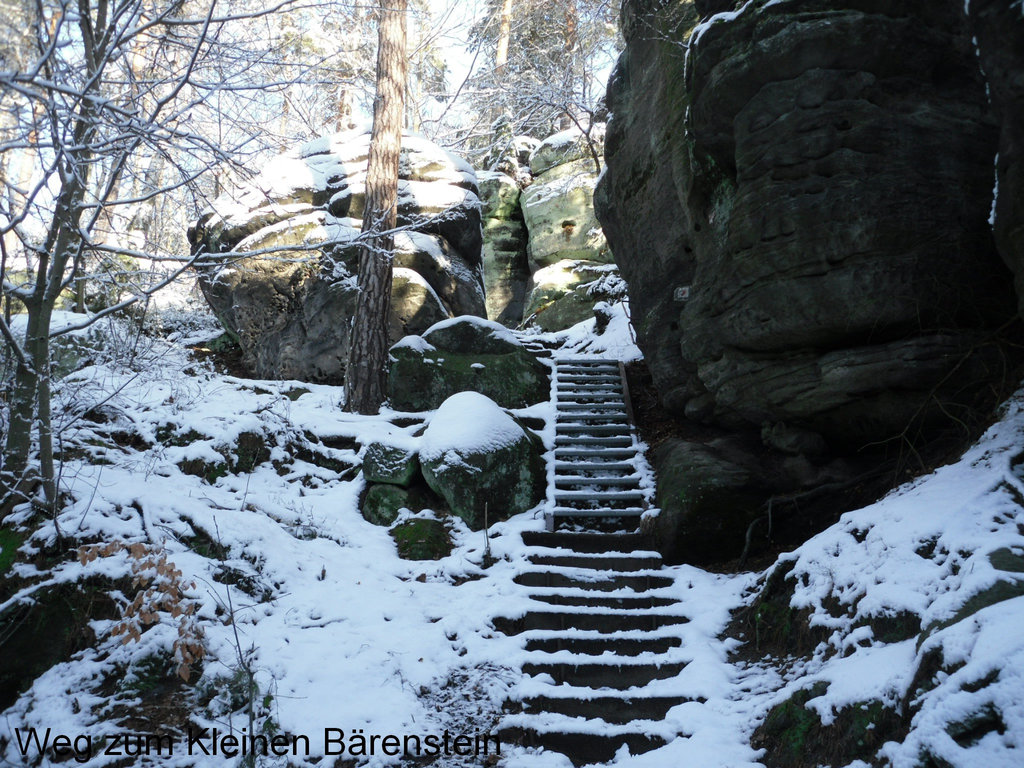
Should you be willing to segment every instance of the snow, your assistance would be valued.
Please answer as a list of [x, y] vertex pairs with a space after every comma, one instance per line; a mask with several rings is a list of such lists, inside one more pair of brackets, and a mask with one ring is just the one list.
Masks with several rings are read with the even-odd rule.
[[636, 344], [635, 334], [631, 326], [628, 300], [611, 303], [612, 318], [604, 333], [600, 336], [595, 333], [596, 320], [592, 319], [582, 322], [563, 331], [544, 333], [527, 331], [522, 338], [533, 338], [556, 347], [556, 355], [563, 357], [586, 355], [626, 362], [640, 360], [644, 356]]
[[479, 317], [468, 315], [463, 315], [436, 323], [426, 330], [423, 335], [428, 336], [433, 332], [449, 328], [455, 325], [468, 324], [487, 330], [491, 336], [498, 340], [519, 346], [521, 342], [510, 329], [496, 322]]
[[747, 2], [737, 10], [720, 12], [712, 15], [695, 26], [691, 33], [688, 45], [692, 46], [698, 44], [701, 38], [710, 28], [716, 24], [725, 23], [735, 20], [754, 5], [754, 0], [747, 0]]
[[[50, 330], [51, 335], [58, 334], [69, 328], [74, 329], [67, 332], [63, 335], [82, 337], [88, 337], [98, 332], [95, 326], [78, 327], [90, 321], [90, 316], [86, 314], [62, 310], [54, 310], [51, 317]], [[12, 315], [9, 326], [16, 338], [24, 338], [27, 331], [28, 314], [23, 313]]]
[[[324, 754], [324, 728], [373, 733], [490, 732], [523, 716], [502, 713], [504, 700], [539, 693], [557, 697], [596, 694], [520, 675], [528, 633], [509, 637], [493, 630], [494, 616], [520, 616], [535, 605], [512, 579], [527, 566], [520, 533], [543, 528], [542, 508], [490, 527], [490, 539], [449, 517], [454, 552], [437, 562], [400, 560], [387, 530], [364, 521], [357, 507], [365, 484], [358, 469], [364, 447], [375, 440], [419, 449], [424, 457], [495, 448], [523, 434], [512, 416], [476, 392], [455, 394], [434, 413], [358, 416], [340, 411], [340, 388], [292, 381], [257, 381], [222, 375], [191, 359], [177, 344], [151, 340], [130, 367], [98, 363], [55, 383], [55, 417], [63, 439], [62, 486], [68, 503], [55, 518], [37, 517], [28, 506], [15, 509], [10, 521], [32, 526], [25, 552], [54, 546], [59, 534], [72, 540], [141, 542], [182, 571], [183, 595], [196, 609], [206, 654], [190, 708], [195, 723], [222, 729], [248, 727], [247, 714], [228, 690], [245, 664], [256, 677], [255, 725], [311, 736], [312, 757]], [[826, 630], [822, 643], [804, 656], [742, 662], [735, 652], [758, 641], [724, 635], [734, 611], [749, 604], [768, 572], [722, 575], [683, 565], [664, 569], [674, 582], [656, 593], [680, 601], [659, 611], [682, 613], [690, 621], [657, 630], [682, 642], [667, 657], [687, 664], [678, 675], [651, 683], [647, 692], [686, 698], [661, 721], [634, 724], [669, 740], [666, 746], [642, 755], [619, 754], [614, 765], [632, 768], [690, 765], [705, 768], [756, 768], [764, 757], [750, 746], [750, 736], [774, 706], [819, 682], [827, 687], [806, 706], [828, 724], [845, 708], [876, 700], [901, 709], [910, 723], [907, 736], [884, 745], [881, 757], [894, 768], [918, 766], [923, 752], [956, 767], [1017, 768], [1024, 735], [1024, 595], [1024, 574], [996, 567], [1024, 553], [1024, 490], [1019, 457], [1024, 438], [1024, 392], [1007, 403], [998, 421], [959, 459], [855, 512], [778, 560], [792, 589], [791, 605]], [[123, 644], [108, 621], [93, 621], [98, 642], [40, 676], [0, 717], [0, 764], [53, 766], [57, 760], [20, 755], [13, 729], [31, 727], [99, 737], [124, 730], [147, 659], [169, 658], [179, 629], [175, 619], [163, 611], [137, 642]], [[88, 577], [131, 578], [132, 560], [126, 548], [87, 563], [26, 558], [15, 567], [20, 583], [0, 604], [0, 609], [37, 600], [54, 584], [79, 582]], [[618, 302], [604, 335], [595, 336], [593, 319], [561, 333], [538, 335], [559, 358], [591, 353], [619, 360], [638, 360], [626, 302]], [[562, 755], [502, 744], [502, 768], [566, 768]], [[231, 470], [244, 432], [264, 437], [271, 457], [248, 472]], [[878, 616], [909, 616], [910, 635], [886, 640], [872, 628]], [[553, 440], [554, 404], [548, 401], [513, 414], [544, 420], [540, 433], [549, 449]], [[205, 768], [226, 765], [224, 757], [177, 755], [143, 764]], [[529, 724], [607, 733], [606, 725], [551, 716]], [[997, 710], [1002, 724], [964, 739], [958, 725]], [[186, 459], [225, 465], [222, 476], [205, 479], [183, 471]], [[911, 689], [917, 669], [938, 659], [943, 669], [928, 686]], [[978, 599], [1007, 584], [1005, 598], [978, 610]], [[103, 424], [81, 417], [95, 403], [103, 403]], [[564, 568], [563, 573], [599, 580], [601, 572]], [[401, 759], [379, 755], [366, 765], [400, 765]], [[515, 336], [497, 324], [472, 320], [503, 336]], [[429, 348], [423, 337], [407, 337], [401, 344]], [[82, 762], [95, 767], [112, 763], [98, 754]], [[448, 768], [474, 764], [453, 759], [436, 764]], [[654, 483], [649, 467], [642, 466], [647, 489]], [[486, 568], [485, 544], [495, 561]]]
[[444, 401], [433, 416], [421, 441], [420, 456], [423, 461], [435, 461], [443, 457], [451, 457], [451, 461], [458, 462], [460, 456], [492, 452], [525, 439], [523, 430], [510, 415], [488, 397], [476, 392], [467, 391], [454, 394]]

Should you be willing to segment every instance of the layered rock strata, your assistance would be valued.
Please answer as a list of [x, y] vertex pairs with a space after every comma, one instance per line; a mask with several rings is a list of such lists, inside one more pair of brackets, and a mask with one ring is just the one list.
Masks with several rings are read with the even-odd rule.
[[[622, 11], [627, 47], [610, 81], [605, 174], [595, 194], [597, 212], [629, 288], [636, 331], [665, 409], [728, 433], [770, 434], [773, 427], [803, 431], [820, 448], [818, 462], [891, 441], [926, 442], [952, 423], [969, 419], [982, 392], [998, 385], [1006, 369], [1006, 350], [993, 337], [1013, 316], [1015, 301], [988, 224], [998, 137], [962, 2], [951, 0], [891, 4], [868, 0], [758, 0], [742, 3], [627, 0]], [[797, 472], [780, 480], [794, 490], [819, 482], [822, 474]], [[778, 450], [767, 441], [754, 441], [748, 450]]]
[[[194, 253], [210, 255], [201, 261], [200, 285], [207, 300], [229, 332], [239, 340], [246, 365], [258, 376], [327, 381], [340, 379], [347, 356], [350, 320], [355, 310], [359, 230], [365, 202], [365, 180], [369, 134], [345, 133], [317, 140], [272, 160], [252, 182], [221, 196], [188, 232]], [[455, 315], [485, 315], [481, 244], [480, 206], [474, 172], [466, 162], [417, 136], [403, 137], [399, 190], [399, 226], [405, 229], [397, 234], [390, 325], [392, 341]]]

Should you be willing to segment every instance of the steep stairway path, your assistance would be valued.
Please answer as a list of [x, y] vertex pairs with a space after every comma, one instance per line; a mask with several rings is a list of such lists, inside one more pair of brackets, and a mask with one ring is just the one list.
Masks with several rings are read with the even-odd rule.
[[664, 719], [671, 708], [686, 701], [672, 681], [690, 661], [678, 629], [689, 621], [673, 591], [673, 578], [637, 529], [640, 516], [649, 508], [639, 444], [633, 430], [621, 367], [616, 361], [584, 357], [554, 358], [553, 384], [557, 415], [548, 497], [553, 502], [546, 531], [523, 532], [528, 564], [514, 579], [530, 596], [532, 606], [523, 616], [495, 619], [497, 629], [520, 638], [525, 655], [517, 697], [523, 711], [506, 717], [502, 726], [507, 739], [564, 753], [576, 765], [609, 762], [625, 744], [634, 755], [661, 746], [679, 734], [678, 724]]
[[554, 469], [549, 495], [555, 504], [548, 517], [548, 529], [553, 530], [563, 524], [593, 527], [599, 519], [609, 521], [613, 529], [636, 529], [639, 518], [648, 507], [648, 493], [641, 486], [642, 477], [637, 462], [639, 445], [634, 433], [621, 364], [616, 361], [591, 357], [567, 357], [554, 360], [553, 384], [556, 402]]

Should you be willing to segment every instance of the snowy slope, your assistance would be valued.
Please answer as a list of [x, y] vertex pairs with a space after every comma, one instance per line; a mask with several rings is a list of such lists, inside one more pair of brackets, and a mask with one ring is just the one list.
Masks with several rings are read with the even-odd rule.
[[[541, 509], [492, 527], [488, 562], [483, 535], [449, 519], [455, 550], [441, 561], [403, 562], [387, 530], [364, 522], [356, 506], [363, 484], [358, 468], [361, 447], [387, 434], [413, 437], [432, 415], [361, 417], [340, 412], [338, 388], [300, 383], [245, 380], [215, 373], [172, 345], [153, 344], [132, 366], [95, 365], [61, 382], [58, 394], [66, 503], [55, 520], [20, 509], [15, 517], [33, 532], [22, 553], [52, 548], [61, 536], [77, 545], [122, 542], [99, 556], [21, 559], [0, 610], [41, 597], [54, 584], [105, 575], [130, 594], [130, 578], [164, 557], [181, 575], [163, 570], [187, 612], [181, 617], [155, 604], [155, 624], [139, 624], [139, 640], [124, 643], [113, 619], [93, 621], [97, 642], [44, 674], [0, 718], [0, 765], [68, 765], [24, 744], [25, 728], [91, 737], [71, 762], [111, 766], [121, 758], [99, 754], [103, 734], [165, 731], [186, 722], [145, 709], [132, 720], [154, 666], [173, 676], [175, 639], [201, 629], [205, 657], [189, 685], [178, 688], [171, 702], [201, 728], [310, 736], [310, 756], [260, 759], [264, 765], [312, 765], [325, 751], [325, 728], [372, 734], [486, 733], [501, 719], [504, 702], [526, 691], [517, 669], [525, 657], [520, 639], [495, 632], [489, 619], [526, 613], [529, 601], [511, 579], [524, 565], [519, 532], [542, 527]], [[999, 421], [963, 458], [857, 512], [779, 560], [773, 589], [817, 643], [787, 657], [759, 658], [757, 636], [725, 637], [733, 612], [751, 605], [768, 574], [715, 575], [685, 565], [674, 569], [675, 591], [692, 621], [680, 628], [690, 665], [664, 689], [693, 700], [673, 708], [659, 728], [676, 739], [657, 751], [617, 759], [621, 766], [727, 768], [758, 765], [764, 754], [750, 745], [757, 726], [800, 690], [813, 689], [804, 708], [825, 728], [851, 706], [878, 701], [897, 712], [907, 725], [880, 749], [886, 764], [912, 767], [924, 753], [937, 765], [989, 768], [1019, 766], [1024, 725], [1024, 492], [1019, 465], [1024, 436], [1023, 395], [1007, 404]], [[557, 337], [572, 354], [582, 350], [629, 360], [637, 356], [621, 306], [608, 334], [595, 338], [586, 323]], [[234, 766], [239, 758], [185, 753], [181, 740], [173, 756], [133, 757], [133, 765]], [[502, 765], [529, 768], [567, 765], [566, 758], [502, 745]], [[432, 763], [439, 766], [480, 765], [479, 759], [449, 757]], [[553, 421], [550, 403], [529, 409], [529, 416]], [[368, 765], [400, 764], [400, 758], [378, 754]], [[130, 543], [144, 544], [145, 555], [133, 557]]]

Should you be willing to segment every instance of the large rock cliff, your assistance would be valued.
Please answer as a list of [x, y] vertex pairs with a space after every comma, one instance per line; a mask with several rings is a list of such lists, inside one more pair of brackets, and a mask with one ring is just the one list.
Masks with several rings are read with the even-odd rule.
[[[961, 0], [918, 0], [897, 4], [866, 0], [751, 0], [746, 3], [627, 0], [622, 11], [627, 47], [610, 81], [605, 175], [596, 193], [597, 212], [630, 290], [638, 336], [665, 409], [731, 435], [765, 436], [746, 450], [815, 458], [813, 471], [773, 472], [760, 497], [837, 482], [836, 467], [826, 460], [896, 440], [919, 446], [978, 407], [978, 398], [1005, 374], [1006, 350], [994, 336], [1014, 316], [1015, 300], [989, 226], [995, 157], [1000, 139]], [[1019, 96], [1007, 81], [1004, 110]], [[1014, 183], [1014, 154], [1004, 184]], [[670, 461], [657, 469], [664, 477], [673, 471]]]
[[[315, 140], [271, 160], [253, 180], [223, 194], [188, 232], [194, 254], [209, 254], [200, 263], [200, 288], [228, 332], [239, 340], [247, 366], [260, 377], [328, 381], [341, 379], [348, 352], [350, 321], [357, 305], [358, 239], [364, 210], [369, 133], [347, 132]], [[396, 235], [389, 334], [392, 340], [420, 332], [439, 321], [458, 315], [485, 316], [480, 205], [474, 171], [466, 162], [418, 136], [404, 136], [401, 156], [398, 209], [400, 231]]]

